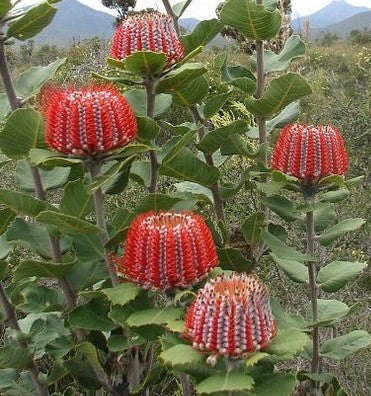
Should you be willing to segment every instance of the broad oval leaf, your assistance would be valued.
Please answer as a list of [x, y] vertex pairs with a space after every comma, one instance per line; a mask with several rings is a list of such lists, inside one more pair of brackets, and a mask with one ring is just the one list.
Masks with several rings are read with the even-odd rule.
[[294, 374], [288, 373], [280, 374], [282, 373], [275, 373], [268, 375], [262, 376], [257, 378], [253, 391], [253, 396], [286, 396], [291, 395], [297, 385], [297, 381]]
[[367, 347], [371, 344], [371, 337], [366, 331], [362, 330], [356, 330], [342, 336], [331, 339], [324, 342], [322, 346], [320, 351], [320, 355], [337, 360], [341, 360], [356, 353], [356, 352]]
[[176, 105], [183, 107], [190, 107], [196, 104], [200, 104], [202, 100], [207, 94], [209, 89], [209, 85], [205, 78], [201, 76], [185, 86], [185, 87], [177, 89], [172, 91], [173, 100]]
[[0, 368], [8, 368], [25, 369], [29, 367], [32, 361], [32, 355], [29, 351], [9, 345], [0, 347]]
[[219, 266], [224, 270], [231, 270], [239, 273], [243, 273], [250, 272], [252, 265], [253, 264], [242, 255], [241, 251], [235, 248], [217, 248], [219, 260]]
[[269, 118], [280, 112], [283, 109], [291, 103], [304, 96], [312, 93], [311, 87], [305, 79], [299, 75], [294, 73], [289, 73], [285, 75], [274, 79], [270, 82], [263, 95], [260, 99], [247, 98], [245, 104], [247, 109], [256, 116], [261, 116]]
[[167, 62], [166, 53], [158, 53], [150, 51], [140, 51], [132, 54], [126, 58], [124, 62], [127, 70], [136, 75], [143, 76], [148, 76], [155, 75], [161, 72], [165, 67]]
[[307, 345], [310, 339], [309, 339], [308, 335], [301, 331], [300, 330], [291, 328], [291, 329], [280, 330], [270, 345], [265, 351], [271, 354], [278, 355], [291, 355], [293, 356], [300, 353]]
[[308, 304], [307, 311], [307, 319], [310, 323], [311, 321], [310, 326], [317, 325], [324, 326], [331, 325], [339, 321], [343, 318], [350, 314], [357, 306], [357, 304], [349, 308], [343, 301], [333, 300], [317, 299], [318, 312], [318, 316], [317, 321], [313, 322], [312, 310], [310, 304]]
[[229, 97], [231, 95], [232, 91], [228, 91], [230, 92], [223, 93], [210, 98], [205, 104], [203, 110], [203, 114], [206, 119], [208, 119], [214, 116], [223, 106]]
[[181, 36], [181, 40], [185, 48], [186, 54], [191, 52], [200, 46], [204, 46], [212, 40], [215, 36], [221, 32], [223, 25], [218, 19], [212, 19], [210, 20], [205, 20], [200, 22], [195, 28], [192, 33], [187, 35]]
[[17, 109], [9, 116], [0, 135], [0, 148], [4, 154], [13, 159], [16, 160], [28, 157], [30, 150], [37, 147], [41, 148], [45, 147], [44, 138], [44, 121], [40, 113], [30, 108], [28, 109]]
[[242, 231], [244, 235], [246, 242], [250, 245], [258, 245], [261, 241], [261, 230], [267, 225], [266, 223], [265, 216], [264, 212], [258, 212], [250, 215], [245, 221], [242, 225]]
[[330, 244], [337, 239], [348, 232], [354, 231], [361, 227], [361, 226], [365, 224], [366, 220], [359, 218], [354, 218], [352, 219], [347, 219], [340, 222], [334, 226], [326, 230], [318, 239], [321, 245], [326, 246]]
[[321, 289], [329, 293], [337, 291], [346, 285], [347, 283], [356, 278], [359, 273], [367, 267], [367, 263], [354, 262], [342, 261], [335, 261], [320, 269], [317, 276], [317, 281], [320, 285]]
[[9, 24], [9, 27], [7, 31], [7, 36], [15, 38], [22, 41], [29, 39], [33, 37], [42, 31], [45, 27], [49, 25], [53, 19], [56, 13], [57, 9], [51, 5], [47, 0], [42, 3], [31, 8], [22, 16]]
[[253, 0], [228, 0], [221, 10], [221, 22], [235, 28], [247, 38], [255, 40], [268, 40], [274, 37], [278, 32], [281, 26], [281, 18], [280, 13], [276, 10], [272, 12], [267, 10], [263, 5], [259, 5]]
[[209, 377], [197, 384], [196, 391], [200, 394], [210, 394], [218, 392], [231, 392], [247, 391], [252, 389], [254, 384], [254, 379], [248, 375], [242, 372], [233, 371], [229, 372], [225, 372], [219, 373]]
[[280, 268], [284, 271], [288, 278], [295, 282], [300, 283], [309, 283], [309, 279], [308, 270], [306, 266], [298, 261], [295, 260], [283, 259], [278, 258], [275, 254], [271, 254], [274, 260]]
[[182, 89], [189, 83], [193, 80], [205, 74], [207, 70], [202, 63], [188, 63], [170, 72], [160, 79], [156, 87], [156, 93], [171, 93], [180, 89]]
[[159, 359], [164, 362], [164, 364], [174, 367], [178, 367], [195, 364], [202, 362], [205, 358], [203, 354], [193, 348], [189, 345], [182, 344], [178, 344], [170, 348], [163, 352], [159, 355]]

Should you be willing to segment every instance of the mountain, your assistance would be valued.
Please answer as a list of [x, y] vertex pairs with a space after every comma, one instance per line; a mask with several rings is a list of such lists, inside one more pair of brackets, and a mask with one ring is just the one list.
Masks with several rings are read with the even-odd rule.
[[63, 0], [62, 2], [54, 4], [58, 10], [51, 24], [38, 35], [35, 40], [36, 44], [49, 44], [66, 45], [70, 43], [73, 38], [80, 39], [90, 38], [96, 36], [107, 39], [112, 37], [114, 30], [113, 25], [114, 17], [104, 12], [97, 11], [82, 4], [75, 0]]
[[182, 18], [184, 19], [180, 19], [180, 25], [186, 29], [187, 29], [188, 32], [191, 32], [200, 21], [194, 18]]
[[338, 23], [330, 25], [320, 29], [310, 29], [310, 35], [313, 40], [318, 37], [321, 33], [327, 31], [331, 33], [336, 33], [339, 37], [344, 37], [348, 36], [351, 31], [355, 29], [362, 30], [366, 28], [371, 29], [371, 11], [368, 11], [357, 14]]
[[371, 8], [367, 7], [357, 7], [347, 3], [346, 1], [341, 0], [339, 1], [334, 1], [325, 7], [315, 13], [302, 17], [292, 20], [292, 26], [295, 31], [302, 30], [306, 21], [309, 21], [311, 29], [320, 29], [340, 22], [357, 14], [369, 11], [371, 10]]

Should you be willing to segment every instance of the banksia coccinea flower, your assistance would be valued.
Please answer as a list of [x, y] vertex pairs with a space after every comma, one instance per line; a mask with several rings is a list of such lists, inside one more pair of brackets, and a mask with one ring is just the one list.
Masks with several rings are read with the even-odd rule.
[[164, 53], [167, 57], [167, 64], [171, 65], [180, 61], [184, 56], [184, 48], [179, 38], [172, 19], [169, 15], [164, 14], [154, 11], [155, 12], [143, 13], [130, 16], [123, 21], [116, 31], [113, 39], [111, 55], [114, 59], [122, 60], [134, 53], [140, 51], [150, 51], [158, 53]]
[[201, 216], [186, 212], [180, 214], [164, 212], [158, 213], [150, 212], [139, 215], [135, 218], [130, 227], [127, 236], [124, 255], [114, 260], [119, 271], [132, 281], [136, 282], [147, 288], [165, 290], [171, 288], [182, 288], [189, 287], [206, 277], [209, 271], [217, 265], [218, 261], [215, 247], [211, 233]]
[[292, 175], [308, 183], [313, 183], [324, 177], [331, 175], [346, 175], [348, 168], [348, 160], [344, 142], [339, 131], [334, 126], [307, 126], [298, 124], [288, 125], [282, 130], [275, 147], [274, 153], [272, 159], [272, 168], [287, 174]]
[[123, 96], [110, 85], [90, 86], [79, 90], [71, 88], [67, 89], [53, 88], [46, 89], [43, 93], [43, 106], [46, 119], [46, 130], [45, 139], [48, 146], [53, 149], [63, 153], [83, 157], [96, 156], [111, 150], [122, 147], [134, 139], [137, 133], [137, 121], [131, 108]]
[[216, 355], [224, 355], [238, 358], [246, 356], [246, 354], [266, 348], [276, 334], [276, 327], [269, 301], [269, 295], [267, 287], [254, 275], [238, 274], [234, 273], [230, 275], [223, 275], [211, 280], [200, 290], [196, 299], [189, 308], [186, 317], [186, 325], [185, 336], [192, 341], [194, 348], [212, 353]]

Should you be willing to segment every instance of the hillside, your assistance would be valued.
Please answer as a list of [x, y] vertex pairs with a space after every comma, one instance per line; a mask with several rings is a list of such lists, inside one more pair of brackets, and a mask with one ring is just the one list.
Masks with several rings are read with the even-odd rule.
[[328, 31], [336, 34], [341, 37], [346, 37], [351, 31], [355, 29], [362, 30], [366, 28], [371, 29], [371, 11], [367, 11], [353, 16], [342, 21], [338, 23], [330, 25], [320, 29], [311, 29], [310, 34], [311, 38], [314, 39], [324, 32]]
[[[350, 18], [357, 14], [363, 13], [371, 10], [371, 8], [365, 7], [357, 7], [350, 4], [344, 1], [333, 1], [332, 3], [313, 14], [295, 19], [292, 22], [292, 26], [295, 31], [302, 30], [305, 22], [309, 20], [311, 29], [319, 29], [324, 28]], [[357, 26], [352, 27], [357, 29]]]
[[97, 36], [103, 38], [110, 38], [113, 33], [113, 27], [114, 17], [106, 13], [91, 9], [75, 0], [64, 0], [54, 5], [59, 9], [53, 21], [36, 39], [36, 44], [50, 44], [65, 45], [71, 42], [73, 38], [82, 39]]

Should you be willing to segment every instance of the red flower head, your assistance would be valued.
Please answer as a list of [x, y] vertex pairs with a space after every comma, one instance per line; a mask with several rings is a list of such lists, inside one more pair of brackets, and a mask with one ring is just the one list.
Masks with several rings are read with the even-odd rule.
[[272, 168], [287, 174], [292, 175], [308, 183], [312, 183], [322, 178], [333, 174], [338, 175], [346, 175], [348, 168], [348, 162], [347, 155], [344, 143], [340, 133], [334, 126], [307, 126], [299, 124], [293, 125], [287, 125], [281, 132], [275, 148], [272, 160]]
[[120, 93], [109, 85], [87, 87], [79, 90], [72, 89], [49, 88], [43, 92], [43, 105], [46, 118], [46, 133], [45, 137], [46, 143], [49, 147], [65, 154], [70, 154], [82, 157], [94, 156], [126, 145], [136, 137], [137, 129], [137, 122], [134, 114], [130, 106]]
[[124, 20], [120, 26], [116, 30], [113, 40], [111, 53], [113, 58], [121, 60], [138, 51], [150, 51], [158, 53], [165, 53], [167, 57], [168, 65], [171, 65], [180, 61], [184, 56], [184, 48], [177, 34], [172, 18], [168, 15], [153, 11], [155, 12], [144, 13], [131, 16]]
[[114, 259], [118, 269], [131, 280], [140, 284], [147, 288], [165, 290], [171, 288], [182, 288], [189, 287], [206, 277], [209, 271], [217, 265], [218, 261], [215, 247], [211, 233], [201, 216], [191, 213], [170, 213], [164, 212], [158, 213], [150, 212], [139, 215], [135, 218], [130, 227], [127, 236], [125, 250], [123, 257]]
[[194, 348], [207, 351], [216, 354], [240, 358], [249, 353], [266, 348], [276, 334], [276, 327], [269, 301], [269, 295], [267, 287], [254, 275], [238, 274], [234, 273], [230, 275], [222, 275], [215, 279], [210, 280], [199, 292], [197, 298], [189, 308], [186, 317], [186, 325], [185, 336], [191, 340]]

